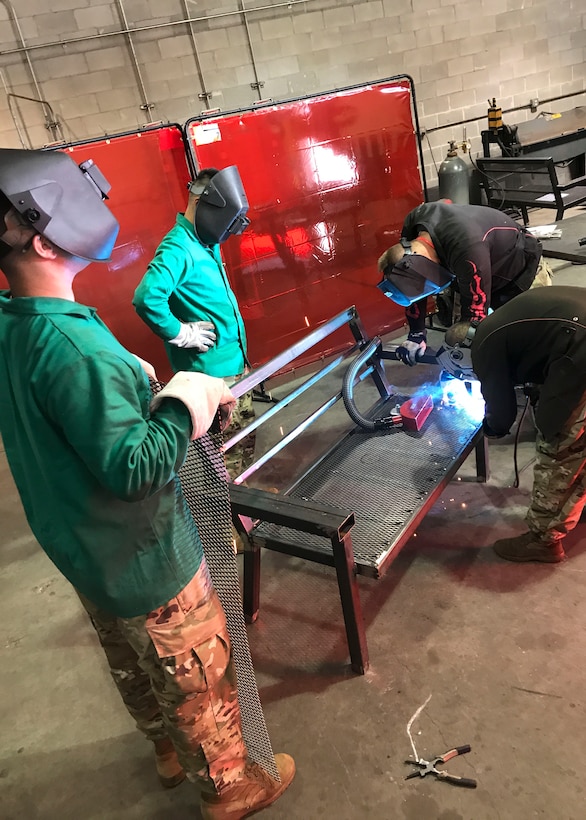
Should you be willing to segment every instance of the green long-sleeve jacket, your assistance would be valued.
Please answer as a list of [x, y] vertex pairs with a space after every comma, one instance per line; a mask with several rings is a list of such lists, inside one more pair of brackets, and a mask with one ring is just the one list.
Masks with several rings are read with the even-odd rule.
[[[245, 328], [236, 298], [230, 286], [221, 259], [218, 245], [207, 248], [197, 239], [193, 226], [182, 214], [178, 214], [175, 225], [163, 239], [158, 247], [155, 255], [134, 294], [133, 304], [139, 316], [164, 341], [167, 354], [174, 372], [182, 370], [202, 372], [212, 376], [223, 378], [239, 375], [245, 370], [246, 344]], [[181, 322], [210, 321], [214, 326], [217, 339], [214, 347], [203, 353], [191, 348], [180, 348], [168, 342], [179, 334]]]
[[92, 309], [64, 299], [41, 297], [11, 299], [7, 291], [0, 292], [0, 428], [9, 464], [31, 529], [47, 555], [74, 586], [98, 606], [123, 618], [146, 613], [173, 598], [195, 574], [202, 560], [202, 546], [179, 485], [177, 472], [185, 459], [191, 427], [190, 415], [182, 403], [168, 399], [151, 417], [149, 411], [150, 391], [147, 376], [135, 358], [121, 346]]

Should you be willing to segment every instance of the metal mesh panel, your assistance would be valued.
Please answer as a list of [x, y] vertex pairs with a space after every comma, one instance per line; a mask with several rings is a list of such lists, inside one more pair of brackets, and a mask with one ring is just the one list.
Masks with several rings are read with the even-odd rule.
[[[469, 445], [478, 427], [464, 412], [440, 406], [433, 410], [422, 431], [411, 433], [398, 428], [374, 433], [367, 433], [359, 429], [354, 430], [292, 489], [290, 496], [319, 502], [356, 512], [356, 524], [352, 531], [354, 553], [357, 566], [377, 576], [379, 565], [406, 526], [425, 506], [431, 493], [444, 479], [446, 474]], [[275, 539], [312, 549], [319, 553], [331, 554], [331, 546], [326, 539], [276, 525], [261, 522], [253, 532], [262, 539]], [[383, 407], [380, 416], [387, 414]]]
[[[211, 577], [225, 612], [237, 677], [243, 736], [250, 759], [258, 763], [275, 779], [280, 780], [265, 721], [251, 658], [244, 616], [231, 524], [231, 509], [226, 468], [221, 450], [221, 434], [208, 434], [190, 443], [186, 460], [179, 474], [183, 490], [188, 506], [199, 531]], [[163, 386], [152, 384], [153, 393], [158, 392]]]

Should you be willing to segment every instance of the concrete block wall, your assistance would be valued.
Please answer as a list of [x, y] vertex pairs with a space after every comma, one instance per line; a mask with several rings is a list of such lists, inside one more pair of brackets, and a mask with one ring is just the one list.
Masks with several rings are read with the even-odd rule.
[[[431, 186], [450, 140], [470, 142], [472, 158], [481, 154], [480, 131], [486, 127], [487, 100], [494, 97], [505, 112], [505, 123], [520, 123], [537, 114], [529, 111], [530, 99], [549, 100], [536, 111], [563, 111], [586, 103], [584, 65], [586, 54], [586, 6], [583, 0], [388, 0], [246, 0], [246, 21], [237, 0], [54, 0], [49, 9], [44, 0], [0, 0], [0, 144], [7, 147], [39, 147], [56, 139], [78, 140], [136, 128], [157, 120], [181, 123], [208, 108], [232, 109], [250, 106], [262, 98], [282, 100], [406, 73], [413, 78], [423, 139], [425, 171]], [[45, 100], [51, 107], [27, 99]]]

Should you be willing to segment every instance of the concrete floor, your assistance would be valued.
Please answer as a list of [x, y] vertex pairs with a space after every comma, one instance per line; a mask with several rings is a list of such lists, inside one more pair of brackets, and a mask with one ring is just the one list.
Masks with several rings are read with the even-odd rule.
[[[489, 547], [496, 538], [521, 531], [532, 480], [533, 434], [530, 418], [525, 418], [519, 444], [520, 488], [514, 489], [512, 438], [490, 443], [491, 478], [485, 485], [473, 482], [473, 458], [465, 464], [381, 581], [359, 579], [372, 667], [363, 678], [350, 673], [334, 570], [268, 553], [264, 553], [260, 619], [248, 631], [273, 749], [294, 755], [299, 772], [289, 791], [262, 816], [276, 820], [386, 820], [393, 818], [408, 820], [579, 820], [586, 816], [583, 770], [586, 765], [584, 677], [586, 638], [582, 628], [586, 574], [586, 524], [580, 524], [566, 542], [568, 560], [560, 565], [514, 565], [498, 559]], [[3, 457], [0, 463], [0, 510], [5, 535], [0, 553], [0, 819], [9, 820], [198, 820], [196, 793], [189, 783], [165, 793], [155, 777], [151, 746], [139, 735], [117, 696], [95, 636], [69, 586], [37, 546], [28, 528]], [[406, 730], [410, 717], [432, 696], [411, 729], [419, 756], [438, 755], [455, 745], [471, 744], [471, 752], [448, 763], [448, 771], [478, 780], [477, 790], [466, 790], [431, 778], [403, 780], [411, 770], [403, 761], [413, 752]], [[586, 267], [556, 262], [554, 283], [583, 285]]]

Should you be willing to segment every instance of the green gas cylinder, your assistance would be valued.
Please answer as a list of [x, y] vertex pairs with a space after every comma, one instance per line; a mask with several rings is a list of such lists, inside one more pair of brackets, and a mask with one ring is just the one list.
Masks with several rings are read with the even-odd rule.
[[469, 166], [458, 154], [457, 146], [455, 141], [449, 142], [449, 149], [446, 158], [441, 164], [438, 172], [439, 194], [440, 198], [450, 199], [453, 203], [460, 204], [469, 204], [470, 200], [470, 171]]

